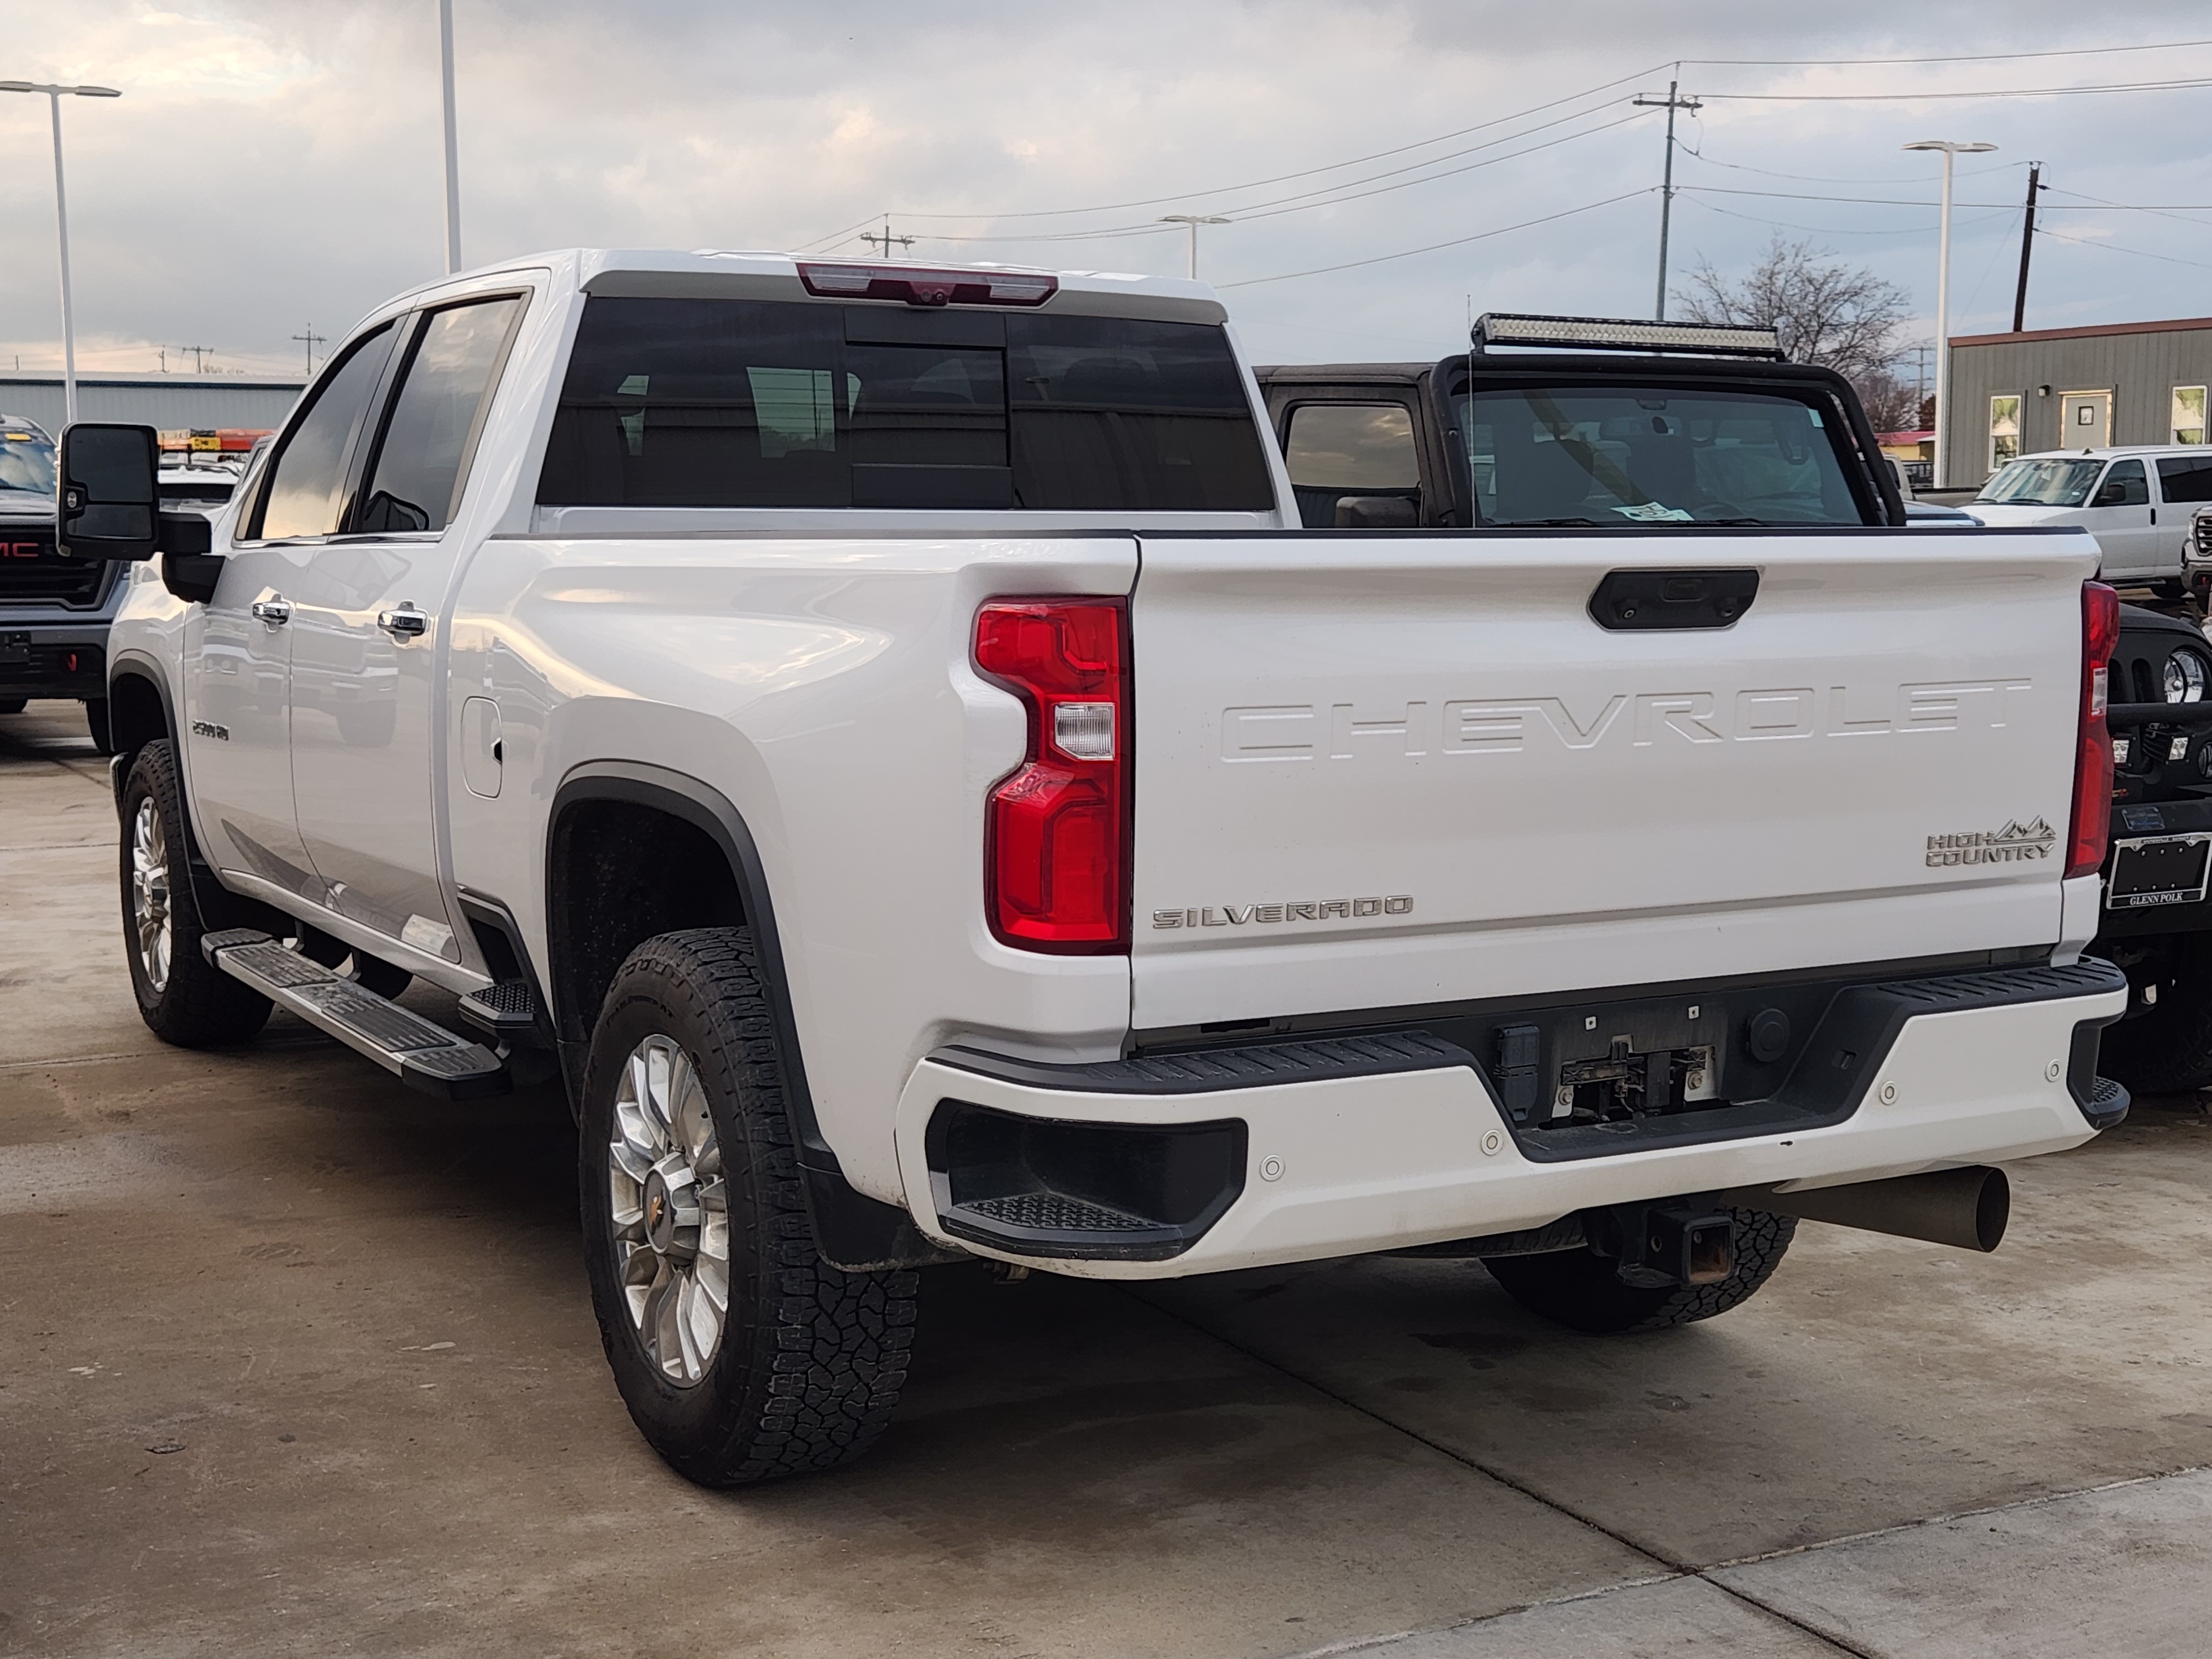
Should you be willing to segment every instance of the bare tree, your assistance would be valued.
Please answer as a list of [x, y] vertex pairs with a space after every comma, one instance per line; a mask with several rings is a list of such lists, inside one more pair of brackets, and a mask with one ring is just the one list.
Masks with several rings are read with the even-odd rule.
[[1863, 267], [1854, 267], [1806, 240], [1787, 241], [1777, 232], [1760, 263], [1738, 283], [1726, 281], [1708, 259], [1702, 259], [1674, 297], [1686, 320], [1711, 325], [1772, 326], [1790, 361], [1831, 367], [1856, 381], [1890, 369], [1899, 353], [1898, 336], [1909, 312], [1907, 291]]
[[1877, 433], [1925, 429], [1923, 398], [1916, 384], [1900, 378], [1888, 367], [1879, 367], [1851, 377], [1873, 427]]

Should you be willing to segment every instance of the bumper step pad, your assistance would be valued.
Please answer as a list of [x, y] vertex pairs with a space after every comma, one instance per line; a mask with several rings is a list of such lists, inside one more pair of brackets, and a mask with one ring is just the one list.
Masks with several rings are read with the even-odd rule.
[[490, 1050], [367, 990], [254, 929], [236, 929], [206, 935], [201, 946], [210, 964], [373, 1060], [411, 1088], [445, 1100], [466, 1101], [506, 1094], [513, 1082], [501, 1060]]

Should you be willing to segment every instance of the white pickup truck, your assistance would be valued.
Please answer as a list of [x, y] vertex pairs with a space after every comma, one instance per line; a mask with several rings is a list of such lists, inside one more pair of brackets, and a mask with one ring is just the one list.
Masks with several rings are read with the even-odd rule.
[[[2086, 533], [1893, 526], [1850, 427], [1813, 384], [1739, 407], [1712, 389], [1536, 392], [1480, 405], [1486, 520], [1456, 529], [1306, 531], [1220, 303], [1198, 284], [1100, 275], [819, 263], [752, 253], [559, 252], [453, 278], [392, 300], [355, 330], [222, 512], [159, 517], [150, 431], [80, 424], [64, 441], [60, 538], [75, 556], [142, 561], [112, 636], [111, 689], [129, 971], [149, 1027], [191, 1047], [245, 1042], [278, 1006], [454, 1103], [557, 1074], [580, 1121], [588, 1276], [610, 1362], [644, 1436], [690, 1478], [724, 1486], [840, 1463], [880, 1431], [903, 1380], [921, 1267], [974, 1257], [1068, 1274], [1146, 1279], [1384, 1250], [1475, 1257], [1532, 1310], [1587, 1330], [1652, 1328], [1723, 1312], [1762, 1284], [1805, 1215], [1988, 1249], [2003, 1226], [2002, 1161], [2080, 1145], [2126, 1108], [2095, 1060], [2126, 981], [2092, 958], [2112, 763], [2100, 710], [2116, 613]], [[1619, 521], [1495, 517], [1595, 468]], [[1670, 507], [1669, 466], [1732, 483], [1725, 508]]]

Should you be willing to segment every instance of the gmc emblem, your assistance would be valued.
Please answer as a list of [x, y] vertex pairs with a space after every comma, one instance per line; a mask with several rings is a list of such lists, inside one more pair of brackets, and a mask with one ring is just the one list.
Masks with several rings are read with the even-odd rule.
[[23, 541], [20, 542], [0, 542], [0, 557], [16, 558], [38, 558], [43, 549], [43, 543]]

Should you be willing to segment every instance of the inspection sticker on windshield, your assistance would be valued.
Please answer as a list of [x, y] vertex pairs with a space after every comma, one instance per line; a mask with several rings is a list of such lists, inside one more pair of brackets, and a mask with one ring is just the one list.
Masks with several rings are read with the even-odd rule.
[[1692, 515], [1689, 512], [1666, 507], [1655, 501], [1637, 505], [1616, 505], [1610, 509], [1632, 520], [1646, 522], [1693, 522]]

